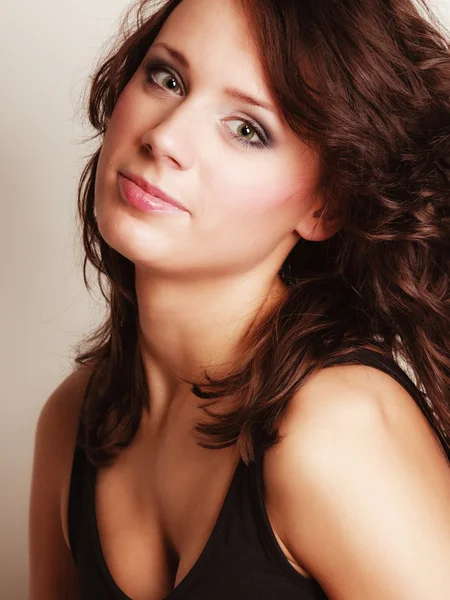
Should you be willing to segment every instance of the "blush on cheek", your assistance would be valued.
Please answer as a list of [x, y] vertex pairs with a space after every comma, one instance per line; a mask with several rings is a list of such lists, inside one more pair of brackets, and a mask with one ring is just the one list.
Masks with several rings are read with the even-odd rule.
[[267, 213], [267, 211], [271, 211], [275, 213], [284, 209], [289, 212], [293, 210], [298, 211], [299, 204], [306, 201], [308, 197], [308, 190], [297, 182], [295, 186], [286, 182], [280, 185], [280, 179], [275, 182], [271, 181], [260, 182], [250, 190], [243, 201], [256, 213]]
[[247, 170], [242, 181], [234, 181], [232, 185], [228, 185], [227, 195], [229, 204], [233, 210], [237, 210], [241, 212], [250, 212], [254, 214], [265, 214], [268, 210], [272, 210], [282, 205], [285, 197], [284, 186], [280, 186], [279, 182], [273, 180], [272, 175], [270, 179], [262, 177], [258, 174], [253, 175]]

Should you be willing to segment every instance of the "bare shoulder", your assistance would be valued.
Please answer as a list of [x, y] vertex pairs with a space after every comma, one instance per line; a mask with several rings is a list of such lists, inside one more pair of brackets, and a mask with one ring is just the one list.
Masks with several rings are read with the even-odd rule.
[[279, 536], [293, 557], [320, 583], [330, 598], [351, 600], [363, 597], [368, 600], [434, 597], [438, 600], [446, 598], [450, 584], [450, 464], [437, 437], [416, 402], [397, 381], [382, 371], [365, 365], [337, 365], [320, 371], [293, 397], [280, 423], [281, 443], [266, 453], [263, 464], [266, 501]]
[[74, 566], [71, 559], [67, 532], [68, 491], [81, 406], [87, 383], [92, 371], [92, 366], [80, 366], [67, 375], [46, 400], [40, 412], [35, 429], [33, 465], [29, 509], [29, 549], [30, 573], [29, 598], [35, 600], [46, 598], [72, 597], [73, 591], [66, 588], [75, 576]]
[[387, 373], [368, 365], [349, 364], [332, 366], [320, 371], [309, 380], [292, 399], [281, 423], [282, 431], [287, 432], [289, 427], [297, 429], [301, 422], [304, 427], [309, 423], [314, 429], [314, 424], [322, 423], [323, 428], [329, 428], [337, 434], [345, 427], [353, 428], [359, 423], [370, 426], [378, 424], [390, 429], [392, 433], [404, 442], [412, 452], [416, 443], [422, 443], [421, 451], [441, 454], [442, 459], [446, 460], [445, 452], [437, 436], [416, 402], [403, 386]]
[[92, 371], [92, 366], [83, 365], [75, 369], [59, 384], [48, 398], [41, 411], [38, 422], [37, 431], [41, 430], [43, 439], [47, 439], [47, 433], [51, 438], [51, 444], [54, 472], [58, 474], [58, 479], [60, 483], [61, 519], [64, 538], [67, 545], [69, 547], [67, 524], [68, 494], [69, 490], [71, 470], [80, 415], [81, 406], [88, 381]]

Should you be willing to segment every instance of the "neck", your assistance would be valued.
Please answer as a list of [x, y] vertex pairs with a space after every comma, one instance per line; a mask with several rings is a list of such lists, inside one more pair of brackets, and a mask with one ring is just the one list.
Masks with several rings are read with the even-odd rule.
[[175, 398], [185, 398], [191, 391], [191, 385], [182, 380], [204, 382], [204, 370], [215, 376], [224, 376], [235, 366], [241, 341], [246, 332], [262, 318], [270, 308], [286, 295], [286, 287], [277, 276], [265, 282], [255, 277], [239, 277], [209, 281], [190, 281], [158, 280], [136, 267], [135, 282], [139, 313], [139, 340], [144, 364], [148, 378], [149, 391], [154, 411], [163, 414]]

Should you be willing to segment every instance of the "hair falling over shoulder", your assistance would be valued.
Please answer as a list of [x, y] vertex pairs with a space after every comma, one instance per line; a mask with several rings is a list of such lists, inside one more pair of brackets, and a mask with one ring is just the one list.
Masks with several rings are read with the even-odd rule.
[[[267, 79], [280, 113], [295, 133], [318, 150], [322, 168], [320, 180], [327, 201], [326, 212], [340, 217], [343, 227], [324, 243], [299, 240], [280, 269], [290, 292], [248, 336], [238, 370], [218, 381], [207, 377], [205, 413], [217, 397], [239, 395], [238, 407], [196, 427], [202, 447], [217, 448], [238, 444], [245, 463], [254, 459], [256, 445], [268, 448], [279, 441], [275, 420], [308, 376], [324, 366], [327, 360], [364, 346], [406, 361], [423, 395], [423, 408], [450, 456], [450, 49], [449, 34], [422, 0], [320, 0], [240, 0], [243, 17], [248, 19]], [[143, 58], [162, 25], [181, 0], [145, 1], [133, 5], [124, 17], [121, 32], [91, 78], [87, 112], [100, 144], [83, 169], [78, 188], [78, 209], [84, 252], [83, 278], [88, 289], [87, 265], [94, 267], [107, 307], [107, 318], [77, 346], [76, 364], [94, 364], [82, 411], [82, 440], [90, 460], [98, 466], [105, 465], [134, 438], [144, 409], [151, 405], [138, 342], [138, 323], [133, 264], [109, 246], [100, 235], [94, 213], [94, 183], [102, 139], [118, 97]]]

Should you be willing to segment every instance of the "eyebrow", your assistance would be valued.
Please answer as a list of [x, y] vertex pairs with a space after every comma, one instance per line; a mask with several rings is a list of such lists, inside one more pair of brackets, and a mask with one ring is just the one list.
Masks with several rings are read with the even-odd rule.
[[[270, 112], [275, 113], [273, 106], [261, 100], [255, 98], [238, 89], [226, 87], [224, 89], [224, 93], [229, 96], [245, 102], [251, 105], [260, 107]], [[152, 47], [160, 46], [166, 49], [172, 57], [176, 60], [187, 70], [189, 70], [189, 64], [185, 56], [179, 51], [167, 44], [162, 42], [156, 42]]]

